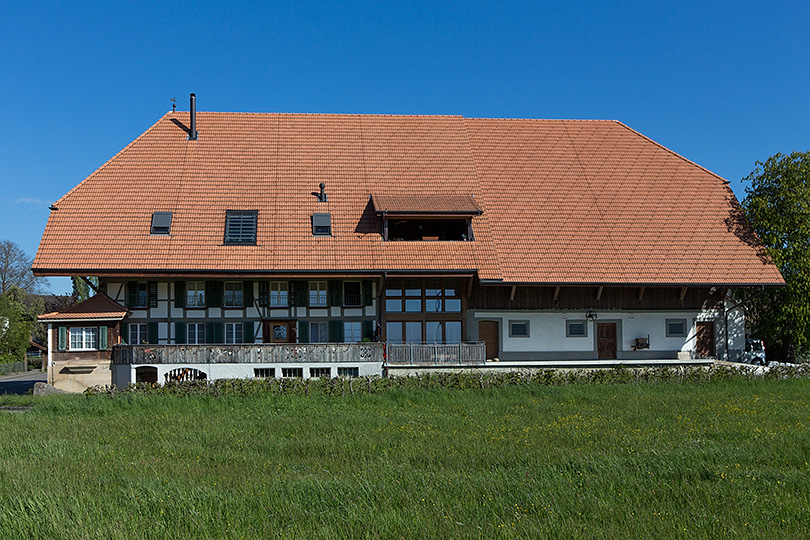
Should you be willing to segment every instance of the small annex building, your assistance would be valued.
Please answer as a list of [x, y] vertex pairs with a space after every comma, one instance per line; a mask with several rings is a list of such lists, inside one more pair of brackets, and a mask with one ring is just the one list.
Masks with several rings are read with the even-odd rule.
[[73, 375], [86, 357], [109, 370], [109, 384], [217, 377], [351, 376], [431, 369], [513, 369], [550, 366], [592, 366], [703, 363], [740, 354], [744, 341], [744, 317], [727, 299], [731, 288], [783, 285], [783, 279], [744, 220], [728, 182], [616, 121], [590, 120], [478, 119], [455, 116], [410, 116], [196, 112], [193, 96], [191, 112], [170, 112], [54, 204], [32, 267], [37, 276], [98, 276], [99, 295], [72, 310], [40, 317], [51, 326], [51, 373]]

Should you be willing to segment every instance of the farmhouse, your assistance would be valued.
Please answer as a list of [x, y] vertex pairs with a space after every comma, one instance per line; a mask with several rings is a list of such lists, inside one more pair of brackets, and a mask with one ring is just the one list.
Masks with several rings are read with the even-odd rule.
[[760, 249], [726, 181], [616, 121], [475, 119], [453, 116], [197, 113], [193, 94], [189, 112], [170, 112], [54, 204], [32, 268], [38, 276], [99, 276], [99, 294], [76, 309], [41, 317], [49, 324], [51, 381], [77, 389], [103, 379], [118, 385], [185, 378], [313, 376], [349, 376], [450, 368], [507, 369], [526, 367], [699, 363], [739, 354], [745, 337], [742, 315], [727, 298], [730, 288], [783, 285], [781, 274]]

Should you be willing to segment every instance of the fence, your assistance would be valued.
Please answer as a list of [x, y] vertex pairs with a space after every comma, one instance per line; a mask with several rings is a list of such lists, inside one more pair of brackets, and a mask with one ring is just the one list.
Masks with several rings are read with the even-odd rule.
[[383, 343], [324, 343], [322, 344], [264, 344], [242, 345], [116, 345], [113, 349], [113, 364], [196, 364], [219, 363], [312, 363], [375, 362], [383, 364]]
[[394, 365], [476, 365], [485, 363], [485, 345], [482, 341], [474, 343], [440, 344], [420, 344], [414, 343], [394, 344], [390, 343], [386, 345], [387, 364]]
[[25, 372], [27, 371], [27, 362], [8, 362], [6, 363], [0, 363], [0, 376], [10, 374], [12, 373]]

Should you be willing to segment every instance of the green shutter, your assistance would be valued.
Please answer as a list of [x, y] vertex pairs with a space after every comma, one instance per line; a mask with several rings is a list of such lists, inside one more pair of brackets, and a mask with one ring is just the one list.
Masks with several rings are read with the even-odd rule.
[[58, 351], [67, 351], [67, 327], [61, 325], [58, 329]]
[[148, 306], [151, 308], [156, 308], [158, 305], [157, 282], [151, 281], [147, 283], [148, 299]]
[[138, 283], [131, 281], [127, 283], [127, 307], [131, 308], [137, 305], [138, 297]]
[[344, 326], [342, 321], [338, 320], [330, 320], [329, 323], [329, 342], [343, 342], [344, 338]]
[[364, 280], [362, 283], [362, 304], [365, 306], [371, 306], [373, 302], [373, 295], [372, 280]]
[[308, 306], [309, 293], [308, 282], [306, 281], [297, 280], [295, 281], [290, 281], [289, 285], [290, 289], [290, 293], [289, 297], [291, 306], [295, 306], [304, 307]]
[[186, 323], [182, 322], [175, 322], [175, 344], [186, 344]]
[[245, 321], [243, 324], [243, 343], [247, 343], [251, 344], [255, 342], [254, 333], [254, 321]]
[[149, 322], [147, 326], [148, 326], [147, 331], [147, 338], [149, 344], [158, 344], [158, 322]]
[[207, 343], [212, 344], [220, 344], [224, 342], [224, 326], [222, 322], [209, 322], [206, 326], [206, 339]]
[[300, 320], [298, 323], [298, 331], [297, 335], [298, 339], [298, 343], [309, 343], [310, 340], [309, 333], [310, 326], [308, 321]]
[[365, 339], [373, 340], [374, 336], [375, 322], [374, 320], [363, 320], [362, 323], [362, 338]]
[[186, 294], [185, 287], [185, 282], [175, 282], [174, 286], [175, 296], [175, 302], [174, 307], [179, 308], [183, 308], [185, 305], [185, 298]]
[[108, 326], [100, 326], [98, 330], [99, 336], [99, 345], [98, 343], [99, 350], [108, 350]]
[[328, 305], [333, 306], [343, 306], [343, 292], [342, 281], [334, 280], [330, 280], [327, 284], [327, 291]]
[[120, 337], [123, 344], [128, 344], [129, 337], [128, 330], [128, 323], [121, 322], [121, 333]]
[[254, 290], [253, 281], [243, 281], [243, 297], [244, 307], [247, 308], [253, 307], [254, 303]]
[[259, 307], [268, 307], [270, 304], [270, 300], [269, 281], [259, 281]]
[[223, 283], [216, 281], [206, 281], [206, 307], [222, 307], [223, 291]]

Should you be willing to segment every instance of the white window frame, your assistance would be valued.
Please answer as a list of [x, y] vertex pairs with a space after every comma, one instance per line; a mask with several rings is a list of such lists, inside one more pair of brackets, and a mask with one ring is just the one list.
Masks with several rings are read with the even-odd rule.
[[194, 307], [205, 308], [205, 282], [187, 282], [186, 287], [186, 307]]
[[206, 344], [206, 327], [205, 323], [188, 323], [186, 329], [186, 344]]
[[327, 281], [309, 281], [309, 307], [328, 307], [327, 285]]
[[243, 289], [243, 283], [240, 281], [229, 281], [224, 283], [224, 290], [223, 307], [230, 307], [239, 308], [243, 307], [244, 300]]
[[289, 303], [289, 298], [288, 283], [281, 281], [271, 281], [269, 284], [269, 291], [270, 299], [269, 297], [270, 307], [287, 307]]
[[129, 339], [128, 343], [132, 345], [148, 344], [148, 325], [145, 323], [130, 323], [129, 326], [127, 339]]
[[70, 327], [70, 345], [69, 350], [74, 351], [87, 351], [98, 350], [98, 344], [99, 336], [98, 327]]
[[357, 343], [362, 341], [362, 321], [344, 321], [344, 342], [349, 343]]
[[225, 344], [239, 344], [243, 343], [243, 325], [240, 321], [236, 323], [225, 323], [224, 334], [225, 332]]

